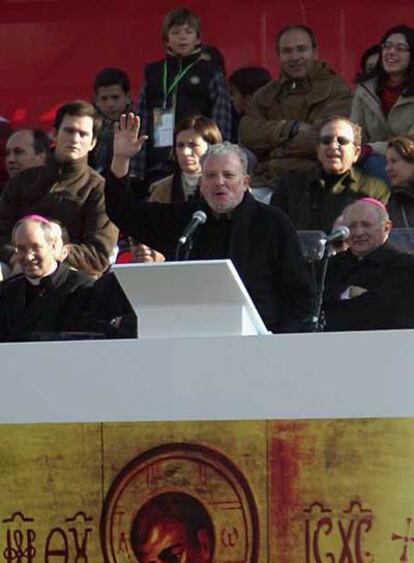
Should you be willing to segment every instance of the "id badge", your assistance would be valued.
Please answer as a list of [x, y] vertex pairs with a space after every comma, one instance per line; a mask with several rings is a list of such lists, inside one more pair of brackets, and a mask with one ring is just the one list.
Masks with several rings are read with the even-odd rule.
[[160, 148], [161, 147], [173, 147], [174, 120], [174, 110], [164, 110], [159, 108], [155, 108], [153, 113], [154, 133], [154, 147]]

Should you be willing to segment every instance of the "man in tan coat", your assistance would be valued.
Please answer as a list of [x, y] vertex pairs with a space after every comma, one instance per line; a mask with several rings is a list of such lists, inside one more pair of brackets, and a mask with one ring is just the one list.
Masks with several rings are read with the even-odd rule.
[[325, 63], [318, 61], [318, 53], [315, 36], [310, 28], [300, 25], [294, 25], [283, 28], [278, 34], [275, 44], [281, 70], [280, 77], [257, 91], [240, 125], [240, 142], [255, 153], [259, 161], [255, 171], [254, 186], [274, 186], [278, 177], [282, 171], [307, 167], [314, 164], [316, 159], [315, 149], [316, 129], [321, 121], [332, 115], [340, 115], [349, 116], [352, 98], [351, 88], [331, 69]]

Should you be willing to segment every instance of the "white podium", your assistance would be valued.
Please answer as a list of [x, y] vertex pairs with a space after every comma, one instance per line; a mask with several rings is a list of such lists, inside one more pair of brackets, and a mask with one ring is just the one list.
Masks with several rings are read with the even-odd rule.
[[113, 270], [138, 317], [138, 338], [157, 337], [223, 336], [269, 334], [233, 264], [230, 260], [209, 261], [170, 262], [159, 264], [135, 264], [115, 265]]

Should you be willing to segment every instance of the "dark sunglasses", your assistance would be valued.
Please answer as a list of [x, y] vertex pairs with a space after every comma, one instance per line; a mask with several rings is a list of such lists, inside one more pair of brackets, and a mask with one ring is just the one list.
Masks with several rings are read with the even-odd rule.
[[345, 137], [341, 136], [337, 136], [325, 135], [326, 136], [321, 136], [319, 139], [319, 143], [325, 145], [329, 145], [336, 140], [339, 145], [344, 146], [348, 144], [353, 143], [353, 141]]

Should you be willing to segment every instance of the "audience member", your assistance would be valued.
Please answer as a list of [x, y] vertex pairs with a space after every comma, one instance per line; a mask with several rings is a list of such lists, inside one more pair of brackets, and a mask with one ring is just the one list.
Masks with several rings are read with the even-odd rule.
[[145, 138], [138, 138], [139, 118], [130, 115], [121, 117], [119, 129], [115, 132], [114, 159], [106, 186], [106, 201], [108, 214], [123, 231], [168, 255], [196, 210], [203, 208], [207, 215], [207, 221], [195, 234], [190, 259], [218, 259], [231, 258], [269, 330], [276, 332], [304, 330], [310, 320], [313, 295], [311, 285], [295, 231], [285, 216], [277, 210], [256, 202], [249, 192], [249, 178], [246, 173], [247, 167], [247, 156], [238, 146], [227, 143], [210, 146], [202, 165], [201, 192], [205, 202], [195, 201], [172, 204], [148, 203], [140, 201], [130, 193], [125, 185], [130, 159], [140, 148]]
[[8, 176], [5, 163], [5, 148], [9, 137], [12, 133], [13, 129], [9, 121], [4, 117], [0, 115], [0, 194], [2, 190], [8, 179]]
[[386, 169], [391, 185], [391, 196], [387, 208], [394, 227], [403, 228], [414, 228], [414, 137], [402, 136], [393, 139], [389, 141], [386, 151]]
[[361, 128], [345, 117], [334, 116], [321, 123], [316, 146], [316, 152], [319, 163], [315, 169], [309, 172], [301, 171], [295, 171], [285, 172], [280, 178], [271, 200], [272, 205], [276, 205], [288, 215], [296, 228], [302, 230], [319, 230], [330, 231], [333, 223], [347, 205], [358, 198], [369, 196], [379, 199], [386, 203], [389, 196], [388, 186], [380, 179], [365, 175], [354, 165], [359, 156], [361, 148]]
[[339, 114], [349, 116], [352, 94], [350, 87], [324, 63], [319, 61], [315, 35], [308, 27], [300, 25], [290, 25], [280, 30], [277, 36], [276, 48], [281, 68], [279, 79], [271, 82], [256, 92], [240, 124], [240, 142], [256, 153], [259, 161], [255, 171], [254, 185], [274, 186], [280, 173], [286, 170], [303, 168], [308, 169], [315, 159], [315, 135], [318, 124], [327, 117]]
[[131, 174], [150, 183], [171, 173], [172, 169], [171, 152], [173, 137], [174, 124], [179, 122], [187, 116], [200, 114], [212, 119], [216, 122], [224, 138], [229, 140], [231, 133], [231, 105], [227, 85], [221, 72], [214, 63], [203, 59], [201, 45], [201, 29], [199, 17], [188, 8], [177, 8], [168, 12], [162, 26], [162, 38], [166, 51], [166, 59], [149, 64], [145, 68], [145, 83], [140, 95], [136, 113], [141, 117], [143, 132], [149, 136], [149, 142], [133, 162]]
[[241, 117], [246, 113], [247, 106], [251, 101], [253, 94], [272, 80], [270, 73], [265, 68], [256, 66], [238, 68], [232, 73], [228, 79], [233, 111], [232, 128], [232, 140], [237, 143], [239, 139], [239, 126]]
[[201, 158], [210, 145], [221, 143], [223, 139], [219, 129], [213, 120], [198, 115], [185, 118], [174, 129], [174, 173], [151, 185], [149, 201], [157, 201], [163, 203], [186, 201], [195, 197], [199, 197], [199, 184], [201, 177]]
[[363, 167], [365, 171], [388, 181], [385, 171], [385, 160], [384, 156], [388, 141], [391, 137], [408, 134], [414, 134], [414, 29], [405, 25], [399, 25], [388, 30], [381, 39], [381, 55], [373, 77], [359, 85], [356, 89], [352, 106], [351, 119], [360, 125], [363, 130], [363, 149], [362, 154], [364, 158]]
[[[70, 250], [70, 242], [67, 229], [57, 220], [50, 220], [46, 217], [35, 215], [31, 215], [30, 217], [35, 219], [40, 218], [40, 220], [44, 219], [49, 221], [51, 236], [54, 240], [55, 256], [56, 261], [63, 262], [69, 254]], [[7, 279], [11, 274], [10, 268], [0, 261], [0, 274], [1, 272], [0, 281]], [[22, 273], [20, 265], [16, 260], [13, 270], [13, 275]]]
[[93, 279], [81, 272], [75, 271], [63, 262], [58, 262], [55, 257], [63, 243], [59, 238], [57, 227], [41, 216], [34, 215], [21, 218], [14, 227], [12, 237], [17, 262], [21, 269], [22, 273], [8, 279], [0, 285], [0, 341], [5, 341], [50, 339], [50, 333], [78, 330], [82, 312], [87, 302], [87, 294], [84, 290], [93, 284]]
[[355, 82], [358, 83], [364, 82], [376, 73], [376, 68], [379, 61], [380, 56], [381, 52], [381, 47], [377, 44], [372, 45], [364, 51], [361, 57], [360, 64], [360, 68], [355, 77]]
[[96, 171], [101, 172], [109, 168], [112, 159], [113, 139], [113, 130], [115, 122], [118, 120], [121, 114], [129, 112], [131, 107], [131, 98], [129, 78], [125, 72], [117, 68], [110, 67], [100, 70], [95, 78], [94, 85], [94, 102], [102, 117], [102, 126], [100, 130], [96, 145], [89, 155], [89, 163]]
[[48, 135], [42, 129], [22, 129], [16, 131], [8, 138], [5, 150], [5, 160], [7, 172], [10, 178], [14, 177], [19, 172], [28, 168], [37, 167], [45, 165], [50, 155], [50, 147]]
[[246, 113], [247, 104], [251, 102], [252, 97], [255, 92], [267, 84], [272, 80], [271, 74], [264, 68], [259, 66], [252, 66], [248, 67], [242, 67], [235, 70], [228, 78], [231, 98], [235, 109], [238, 114], [243, 115]]
[[45, 166], [28, 169], [11, 178], [4, 190], [0, 199], [0, 257], [2, 261], [13, 265], [16, 260], [13, 247], [10, 243], [10, 234], [13, 224], [24, 215], [36, 213], [61, 221], [68, 230], [71, 241], [71, 252], [67, 259], [69, 265], [93, 275], [100, 275], [108, 266], [111, 255], [116, 244], [118, 231], [105, 214], [104, 189], [104, 179], [87, 165], [88, 154], [95, 145], [100, 120], [93, 106], [83, 101], [76, 101], [65, 104], [58, 109], [54, 125], [56, 144], [54, 155]]
[[384, 205], [373, 198], [364, 198], [352, 204], [345, 209], [343, 214], [344, 222], [350, 230], [350, 236], [348, 240], [349, 249], [331, 258], [328, 269], [325, 299], [326, 327], [327, 331], [368, 330], [414, 328], [414, 256], [401, 252], [387, 241], [392, 225]]

